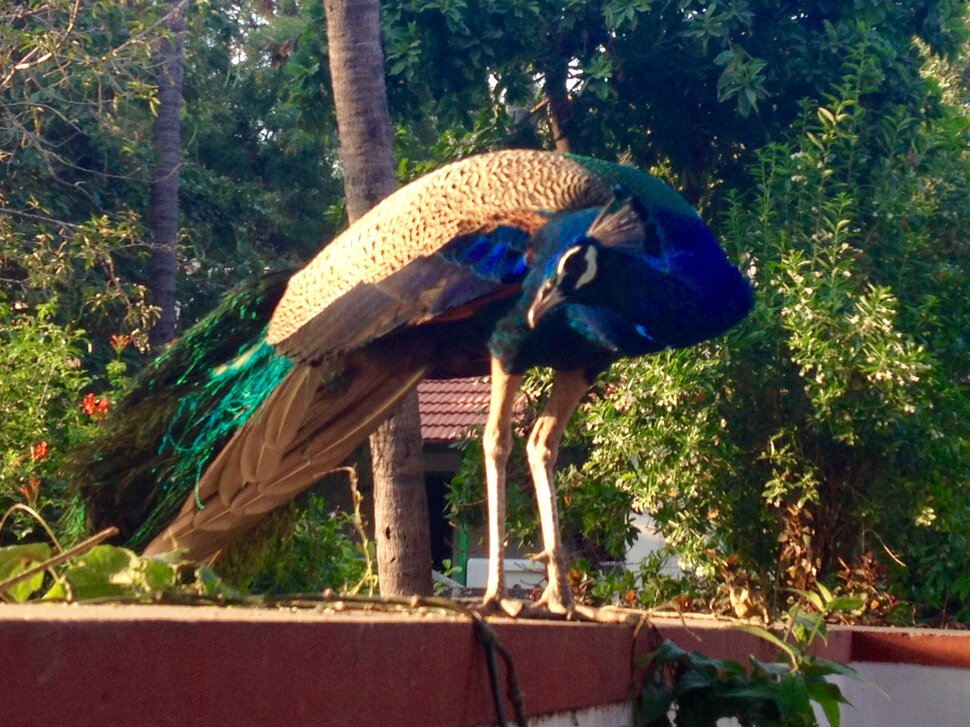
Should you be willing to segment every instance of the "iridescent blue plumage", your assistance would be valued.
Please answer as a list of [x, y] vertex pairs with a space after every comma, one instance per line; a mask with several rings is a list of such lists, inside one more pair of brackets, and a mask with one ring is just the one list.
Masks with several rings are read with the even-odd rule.
[[472, 276], [485, 280], [498, 283], [512, 283], [520, 281], [528, 269], [526, 254], [529, 235], [521, 229], [508, 226], [501, 226], [492, 231], [461, 236], [452, 241], [438, 253], [441, 257], [464, 267]]

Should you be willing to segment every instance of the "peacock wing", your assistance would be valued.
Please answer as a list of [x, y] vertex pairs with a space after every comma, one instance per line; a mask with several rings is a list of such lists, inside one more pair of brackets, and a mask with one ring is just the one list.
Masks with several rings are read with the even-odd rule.
[[426, 320], [452, 307], [492, 293], [497, 286], [453, 253], [470, 239], [502, 230], [518, 230], [527, 237], [544, 225], [548, 213], [603, 204], [610, 199], [610, 186], [580, 163], [558, 154], [532, 150], [507, 150], [480, 155], [447, 165], [394, 192], [323, 249], [305, 268], [292, 277], [271, 321], [266, 339], [281, 352], [299, 361], [320, 361], [373, 340], [402, 325]]

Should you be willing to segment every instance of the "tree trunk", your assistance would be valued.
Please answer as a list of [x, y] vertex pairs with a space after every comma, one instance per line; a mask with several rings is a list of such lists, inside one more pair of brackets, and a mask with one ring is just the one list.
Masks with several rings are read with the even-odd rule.
[[149, 340], [152, 347], [161, 347], [174, 339], [176, 327], [176, 298], [177, 258], [176, 251], [179, 222], [178, 192], [181, 153], [180, 116], [184, 63], [184, 48], [185, 8], [183, 0], [167, 0], [170, 7], [167, 25], [169, 33], [161, 40], [157, 53], [158, 67], [158, 110], [153, 132], [153, 145], [157, 158], [151, 188], [150, 219], [153, 241], [149, 266], [150, 302], [160, 309], [160, 317], [150, 333]]
[[554, 70], [546, 70], [544, 87], [548, 103], [547, 110], [551, 129], [557, 151], [564, 153], [572, 152], [571, 130], [572, 110], [567, 88], [568, 68], [565, 60], [555, 65]]
[[[328, 48], [349, 218], [352, 222], [396, 187], [392, 132], [387, 102], [377, 0], [326, 0]], [[404, 399], [392, 418], [371, 437], [370, 443], [373, 462], [375, 510], [375, 535], [381, 592], [386, 595], [426, 594], [431, 592], [431, 560], [426, 493], [423, 472], [420, 426], [416, 393]]]

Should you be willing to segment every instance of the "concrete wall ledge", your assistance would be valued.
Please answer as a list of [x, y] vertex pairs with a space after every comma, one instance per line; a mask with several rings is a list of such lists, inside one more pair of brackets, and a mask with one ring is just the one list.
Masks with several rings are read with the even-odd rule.
[[[359, 725], [425, 727], [495, 724], [495, 717], [483, 650], [468, 619], [432, 614], [274, 610], [164, 606], [0, 605], [0, 725]], [[632, 626], [495, 619], [489, 621], [512, 656], [530, 716], [572, 714], [566, 724], [588, 724], [576, 715], [598, 711], [613, 714], [610, 724], [625, 724], [622, 705], [630, 698], [634, 658], [656, 645], [656, 633], [647, 628], [636, 634]], [[841, 662], [892, 662], [970, 670], [970, 633], [925, 630], [832, 628], [825, 656]], [[660, 634], [687, 649], [744, 661], [749, 653], [770, 660], [774, 651], [764, 643], [711, 619], [652, 619]]]

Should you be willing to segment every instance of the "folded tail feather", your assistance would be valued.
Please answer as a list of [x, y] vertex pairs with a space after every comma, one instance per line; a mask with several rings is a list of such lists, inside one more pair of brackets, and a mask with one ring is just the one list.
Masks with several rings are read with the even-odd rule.
[[188, 499], [165, 531], [146, 546], [146, 555], [181, 548], [194, 560], [211, 556], [255, 524], [266, 513], [296, 497], [342, 463], [390, 415], [398, 403], [426, 376], [430, 368], [424, 357], [391, 357], [379, 345], [352, 352], [324, 367], [296, 365], [259, 409], [221, 450], [198, 483], [196, 498]]
[[284, 377], [293, 364], [262, 342], [262, 335], [289, 277], [286, 272], [265, 276], [226, 295], [219, 307], [178, 339], [166, 352], [144, 368], [125, 397], [113, 407], [96, 439], [75, 448], [64, 471], [84, 501], [87, 518], [92, 527], [118, 526], [121, 531], [119, 540], [136, 549], [149, 540], [177, 511], [216, 452]]

